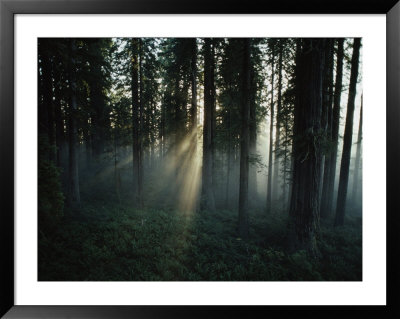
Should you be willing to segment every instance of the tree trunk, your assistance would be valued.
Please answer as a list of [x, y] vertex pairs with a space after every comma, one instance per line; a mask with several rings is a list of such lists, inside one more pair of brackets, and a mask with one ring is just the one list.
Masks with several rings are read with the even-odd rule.
[[192, 38], [191, 41], [191, 92], [192, 90], [191, 98], [190, 121], [190, 134], [193, 134], [193, 140], [195, 153], [194, 156], [197, 156], [197, 47], [196, 38]]
[[215, 181], [214, 176], [216, 176], [216, 162], [215, 164], [216, 156], [215, 138], [216, 130], [216, 98], [215, 75], [215, 46], [216, 40], [211, 38], [211, 49], [210, 72], [211, 72], [210, 76], [211, 80], [210, 82], [211, 96], [210, 95], [212, 108], [211, 109], [211, 153], [212, 161], [211, 159], [212, 171], [212, 175], [213, 177], [211, 187], [212, 185], [212, 190], [214, 194], [214, 202], [216, 197], [215, 194]]
[[165, 130], [166, 112], [165, 97], [165, 93], [164, 93], [161, 105], [160, 125], [159, 134], [159, 163], [161, 164], [164, 158], [165, 148]]
[[281, 122], [280, 117], [282, 106], [282, 66], [283, 62], [282, 61], [283, 49], [282, 44], [282, 40], [279, 40], [279, 49], [278, 72], [278, 94], [277, 107], [276, 124], [275, 133], [276, 131], [275, 144], [274, 169], [274, 191], [272, 197], [276, 200], [278, 200], [280, 190], [279, 183], [280, 179], [279, 176], [280, 160], [278, 152], [280, 147], [280, 132]]
[[65, 172], [67, 167], [66, 140], [64, 129], [64, 124], [62, 111], [61, 106], [62, 101], [61, 98], [61, 83], [63, 83], [62, 79], [61, 74], [58, 69], [58, 64], [54, 68], [54, 105], [55, 125], [56, 129], [55, 131], [57, 151], [56, 155], [56, 162], [58, 167], [62, 167], [64, 169], [61, 173], [63, 184], [65, 187]]
[[133, 145], [132, 153], [133, 171], [133, 191], [135, 202], [138, 198], [139, 192], [139, 126], [139, 86], [139, 74], [138, 43], [138, 39], [131, 39], [132, 51], [132, 70], [131, 68], [132, 76], [131, 84], [132, 98], [132, 113]]
[[77, 111], [76, 88], [77, 90], [76, 81], [76, 68], [75, 61], [76, 51], [75, 40], [70, 40], [70, 64], [69, 71], [70, 93], [70, 103], [69, 126], [69, 194], [69, 203], [71, 207], [79, 208], [80, 204], [79, 174], [78, 167], [78, 163], [76, 147], [77, 128], [76, 121]]
[[139, 39], [139, 50], [138, 54], [139, 62], [139, 125], [138, 158], [138, 201], [139, 207], [143, 207], [143, 161], [144, 151], [143, 153], [144, 125], [144, 112], [143, 89], [143, 84], [142, 55], [142, 41], [143, 40]]
[[326, 198], [327, 200], [326, 207], [324, 213], [324, 217], [327, 218], [332, 215], [333, 206], [334, 188], [336, 176], [337, 156], [338, 143], [339, 133], [340, 109], [341, 98], [342, 88], [343, 66], [344, 50], [344, 39], [338, 39], [337, 61], [336, 68], [335, 89], [333, 101], [332, 120], [332, 149], [330, 155], [330, 165], [329, 180]]
[[361, 162], [361, 153], [362, 133], [362, 120], [363, 100], [363, 96], [361, 96], [360, 118], [359, 123], [358, 135], [357, 142], [357, 146], [355, 164], [355, 168], [353, 186], [353, 194], [352, 196], [353, 200], [358, 200], [359, 186], [360, 185], [362, 185], [361, 181], [359, 181], [359, 177]]
[[[93, 157], [95, 161], [100, 162], [104, 149], [105, 132], [106, 122], [105, 105], [104, 96], [102, 91], [102, 87], [98, 78], [102, 73], [102, 67], [100, 61], [93, 59], [90, 64], [90, 71], [91, 75], [88, 79], [88, 83], [90, 91], [90, 104], [91, 110], [90, 110], [92, 129], [92, 151]], [[98, 42], [101, 39], [91, 39], [88, 43], [90, 51], [94, 51], [98, 50]]]
[[49, 146], [53, 148], [49, 153], [49, 160], [55, 162], [56, 156], [54, 122], [53, 97], [52, 71], [51, 57], [45, 48], [48, 48], [48, 41], [43, 42], [47, 44], [42, 53], [41, 56], [43, 95], [43, 104], [44, 106], [43, 111], [46, 112], [45, 121], [39, 124], [46, 126], [44, 130], [47, 134]]
[[89, 169], [91, 166], [91, 155], [92, 151], [91, 140], [90, 130], [89, 121], [90, 117], [89, 113], [86, 113], [84, 117], [84, 122], [82, 128], [82, 132], [85, 149], [85, 155], [86, 169]]
[[232, 158], [232, 143], [231, 122], [231, 117], [232, 109], [231, 111], [232, 106], [233, 105], [229, 104], [228, 109], [227, 130], [227, 139], [228, 143], [227, 148], [227, 175], [226, 184], [225, 205], [228, 209], [231, 205], [230, 204], [230, 178], [231, 174]]
[[43, 74], [43, 69], [46, 69], [45, 62], [45, 58], [43, 58], [44, 53], [43, 52], [47, 50], [46, 41], [39, 41], [38, 58], [38, 65], [39, 67], [38, 78], [38, 133], [42, 136], [46, 136], [48, 139], [48, 115], [46, 106], [44, 100], [45, 100], [44, 95], [45, 87], [44, 83]]
[[[326, 112], [325, 119], [326, 117], [326, 127], [325, 132], [326, 140], [326, 144], [331, 143], [332, 137], [332, 112], [333, 70], [333, 56], [334, 46], [333, 39], [328, 39], [326, 49], [326, 61], [324, 74], [323, 95], [324, 99], [323, 104], [323, 112]], [[322, 188], [321, 199], [321, 218], [326, 218], [328, 215], [328, 210], [329, 196], [331, 196], [329, 193], [329, 182], [331, 166], [331, 159], [330, 152], [325, 152], [324, 159], [324, 164]]]
[[202, 191], [201, 208], [202, 210], [215, 211], [215, 203], [213, 190], [212, 161], [212, 119], [213, 97], [212, 92], [213, 88], [212, 65], [213, 64], [211, 50], [211, 39], [206, 38], [204, 44], [204, 110], [203, 133], [203, 157], [202, 180]]
[[243, 84], [242, 111], [241, 109], [242, 117], [241, 137], [240, 148], [240, 162], [239, 207], [239, 221], [238, 226], [239, 234], [242, 238], [247, 239], [249, 234], [248, 198], [248, 184], [249, 162], [249, 129], [250, 103], [249, 99], [250, 91], [250, 39], [243, 39], [243, 50], [244, 54], [243, 59], [243, 70], [242, 76]]
[[[256, 108], [256, 104], [257, 84], [254, 80], [255, 76], [255, 71], [252, 65], [251, 65], [249, 70], [250, 74], [250, 81], [251, 85], [250, 94], [250, 109], [249, 132], [250, 137], [249, 142], [249, 151], [251, 156], [256, 156], [257, 154], [256, 145], [257, 147], [257, 129]], [[249, 167], [249, 194], [250, 198], [253, 203], [257, 202], [258, 198], [257, 193], [257, 167], [256, 163], [252, 163]]]
[[296, 97], [294, 117], [293, 160], [293, 183], [291, 193], [287, 241], [289, 250], [306, 250], [313, 255], [317, 255], [316, 237], [319, 226], [319, 195], [322, 153], [321, 139], [319, 137], [322, 128], [321, 124], [322, 106], [322, 86], [325, 39], [305, 39], [299, 56], [296, 60]]
[[274, 110], [274, 76], [275, 70], [274, 72], [275, 50], [275, 43], [273, 43], [272, 52], [272, 59], [271, 66], [272, 70], [271, 89], [271, 105], [270, 116], [269, 151], [268, 170], [267, 191], [267, 195], [266, 212], [269, 213], [271, 212], [272, 194], [272, 184], [273, 164], [272, 157], [273, 149], [273, 132]]
[[340, 171], [339, 185], [337, 203], [335, 221], [334, 226], [340, 226], [344, 224], [345, 210], [347, 194], [350, 161], [353, 130], [353, 121], [355, 102], [357, 80], [358, 76], [359, 60], [359, 54], [361, 43], [361, 38], [354, 38], [353, 53], [351, 63], [351, 68], [350, 83], [346, 119], [345, 130], [344, 135], [342, 157]]

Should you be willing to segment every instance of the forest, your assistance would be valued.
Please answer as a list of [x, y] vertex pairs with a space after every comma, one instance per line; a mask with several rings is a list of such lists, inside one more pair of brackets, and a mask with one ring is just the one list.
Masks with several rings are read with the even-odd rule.
[[38, 281], [362, 281], [362, 38], [38, 38]]

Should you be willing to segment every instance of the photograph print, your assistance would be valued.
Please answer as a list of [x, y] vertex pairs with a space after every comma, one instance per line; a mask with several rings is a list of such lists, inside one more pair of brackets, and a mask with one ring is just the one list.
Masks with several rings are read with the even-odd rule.
[[362, 281], [362, 101], [362, 38], [172, 38], [38, 38], [38, 281]]

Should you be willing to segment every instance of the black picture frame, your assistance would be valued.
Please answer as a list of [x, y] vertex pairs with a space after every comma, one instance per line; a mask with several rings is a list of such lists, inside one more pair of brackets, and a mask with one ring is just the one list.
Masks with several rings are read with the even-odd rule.
[[[399, 251], [397, 246], [399, 242], [399, 204], [396, 196], [399, 176], [398, 162], [400, 163], [399, 143], [400, 131], [400, 83], [399, 79], [400, 33], [400, 3], [396, 0], [299, 0], [267, 1], [259, 2], [254, 0], [226, 2], [219, 0], [207, 0], [199, 2], [176, 0], [56, 0], [49, 1], [30, 0], [0, 0], [0, 145], [0, 243], [1, 247], [0, 272], [0, 314], [6, 318], [167, 318], [203, 318], [208, 317], [223, 318], [235, 315], [241, 317], [304, 317], [353, 318], [369, 315], [375, 318], [400, 318], [399, 295]], [[14, 123], [14, 14], [47, 14], [112, 14], [125, 13], [146, 14], [217, 14], [221, 13], [272, 14], [284, 13], [347, 14], [386, 14], [387, 22], [386, 36], [387, 46], [387, 130], [386, 134], [387, 188], [387, 306], [188, 306], [14, 306]]]

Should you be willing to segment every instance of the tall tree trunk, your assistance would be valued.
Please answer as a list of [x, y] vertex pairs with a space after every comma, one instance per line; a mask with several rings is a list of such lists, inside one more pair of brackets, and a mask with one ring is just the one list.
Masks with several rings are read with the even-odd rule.
[[362, 133], [362, 121], [363, 101], [363, 97], [361, 94], [361, 99], [360, 116], [358, 133], [357, 142], [357, 146], [355, 162], [353, 188], [353, 192], [352, 196], [353, 200], [358, 200], [359, 186], [360, 185], [362, 185], [359, 180], [359, 176], [361, 163], [361, 153]]
[[69, 130], [68, 128], [69, 136], [69, 203], [71, 207], [79, 208], [80, 204], [79, 174], [78, 167], [78, 161], [76, 148], [77, 138], [77, 128], [76, 121], [77, 111], [76, 88], [77, 90], [76, 79], [76, 67], [75, 63], [76, 49], [75, 40], [70, 40], [70, 53], [69, 72], [70, 94], [70, 99]]
[[38, 72], [38, 129], [38, 133], [42, 136], [48, 138], [48, 115], [46, 105], [44, 102], [45, 98], [44, 97], [44, 93], [45, 89], [44, 88], [43, 69], [46, 69], [46, 66], [44, 66], [45, 58], [43, 58], [43, 51], [47, 50], [46, 41], [39, 41], [38, 60], [39, 71]]
[[211, 38], [211, 46], [210, 75], [211, 81], [210, 83], [211, 95], [210, 97], [212, 102], [211, 103], [212, 106], [211, 111], [211, 154], [212, 158], [211, 162], [212, 168], [212, 175], [213, 177], [211, 186], [214, 193], [214, 201], [216, 197], [215, 194], [216, 189], [215, 188], [215, 181], [214, 176], [216, 176], [216, 149], [215, 145], [216, 127], [216, 98], [215, 75], [215, 50], [216, 40]]
[[[175, 120], [173, 124], [172, 123], [173, 128], [173, 132], [175, 140], [174, 141], [174, 162], [177, 163], [180, 159], [179, 145], [182, 140], [183, 133], [181, 129], [183, 120], [181, 108], [182, 103], [181, 99], [180, 84], [179, 86], [180, 79], [179, 74], [175, 74], [175, 80], [174, 96], [175, 108], [174, 110], [175, 114]], [[181, 165], [175, 165], [175, 174], [177, 178], [181, 169]]]
[[119, 166], [118, 162], [119, 162], [118, 158], [117, 141], [116, 132], [114, 131], [113, 137], [114, 141], [113, 145], [114, 165], [114, 173], [115, 191], [119, 202], [121, 205], [121, 179], [118, 165]]
[[85, 148], [85, 150], [86, 168], [89, 169], [91, 165], [91, 158], [92, 148], [91, 141], [90, 128], [89, 124], [90, 114], [86, 113], [84, 117], [84, 122], [82, 128], [83, 139]]
[[248, 184], [249, 162], [249, 128], [250, 106], [250, 102], [249, 98], [250, 92], [250, 39], [243, 39], [243, 69], [242, 74], [243, 86], [242, 109], [241, 111], [242, 115], [242, 120], [240, 150], [240, 164], [239, 197], [239, 221], [238, 226], [239, 234], [242, 238], [247, 239], [249, 235], [248, 197]]
[[[325, 119], [326, 117], [326, 135], [325, 133], [327, 144], [331, 143], [332, 137], [332, 104], [333, 82], [333, 59], [334, 43], [333, 39], [328, 39], [326, 49], [326, 61], [324, 75], [323, 94], [323, 111], [326, 112]], [[330, 193], [329, 195], [329, 182], [331, 166], [331, 159], [330, 152], [326, 152], [324, 156], [324, 164], [323, 177], [321, 199], [321, 218], [327, 217], [329, 209], [328, 206]]]
[[140, 123], [139, 122], [139, 66], [138, 50], [139, 52], [138, 43], [138, 39], [131, 39], [132, 53], [132, 63], [131, 70], [132, 78], [131, 82], [132, 100], [132, 125], [133, 133], [132, 131], [133, 139], [132, 148], [133, 178], [133, 191], [135, 202], [138, 198], [139, 192], [139, 127]]
[[280, 162], [280, 158], [278, 153], [280, 146], [280, 131], [281, 123], [280, 116], [282, 108], [282, 67], [283, 63], [282, 61], [283, 51], [283, 47], [282, 40], [279, 40], [278, 45], [279, 45], [278, 76], [278, 94], [277, 107], [275, 135], [275, 144], [274, 169], [274, 181], [273, 197], [276, 201], [279, 195], [280, 189], [280, 181], [279, 174]]
[[335, 220], [334, 225], [336, 226], [340, 226], [344, 224], [345, 210], [347, 194], [350, 161], [353, 130], [353, 121], [355, 102], [357, 80], [358, 76], [359, 60], [359, 54], [361, 43], [361, 38], [354, 38], [353, 53], [351, 63], [351, 68], [350, 83], [346, 119], [345, 130], [344, 135], [342, 157], [340, 171], [339, 185], [337, 203]]
[[191, 93], [192, 91], [191, 98], [190, 121], [190, 134], [193, 134], [193, 140], [195, 153], [194, 156], [197, 156], [197, 46], [196, 37], [191, 40]]
[[284, 148], [283, 170], [283, 182], [282, 197], [283, 207], [284, 211], [287, 211], [288, 195], [287, 197], [288, 187], [288, 182], [289, 184], [288, 177], [289, 166], [288, 163], [289, 163], [288, 156], [288, 148], [287, 143], [286, 141]]
[[[256, 107], [256, 103], [257, 85], [254, 80], [255, 76], [255, 71], [252, 65], [250, 65], [250, 82], [251, 84], [249, 96], [250, 101], [249, 105], [250, 105], [249, 117], [250, 115], [249, 124], [249, 133], [250, 137], [249, 142], [249, 151], [251, 156], [256, 156], [257, 136], [257, 130]], [[258, 198], [257, 197], [257, 167], [256, 163], [252, 163], [249, 167], [249, 194], [252, 201], [250, 202], [256, 202]]]
[[225, 196], [225, 205], [228, 209], [230, 206], [230, 179], [231, 175], [232, 159], [232, 143], [231, 122], [231, 117], [232, 109], [231, 111], [232, 106], [230, 103], [228, 106], [227, 133], [227, 138], [228, 142], [227, 149], [227, 172]]
[[267, 189], [267, 193], [266, 212], [269, 213], [271, 212], [272, 194], [272, 184], [273, 164], [273, 160], [272, 162], [273, 156], [273, 132], [274, 110], [274, 76], [275, 72], [274, 68], [275, 58], [275, 43], [273, 43], [272, 50], [272, 59], [271, 66], [272, 70], [271, 81], [271, 103], [270, 118], [269, 149], [268, 172]]
[[166, 93], [164, 93], [161, 105], [160, 125], [159, 136], [159, 162], [161, 165], [163, 158], [164, 160], [165, 146], [165, 129], [166, 113], [165, 94]]
[[344, 49], [344, 39], [342, 38], [337, 40], [338, 45], [336, 69], [335, 88], [333, 101], [332, 120], [332, 149], [330, 155], [330, 165], [329, 180], [326, 198], [327, 200], [326, 207], [324, 213], [324, 217], [328, 217], [332, 215], [333, 207], [333, 201], [336, 175], [337, 157], [338, 144], [339, 132], [340, 110], [341, 97], [342, 89], [343, 67]]
[[227, 172], [226, 179], [225, 198], [225, 205], [228, 209], [230, 206], [230, 184], [231, 166], [231, 161], [232, 163], [231, 156], [232, 158], [231, 152], [232, 154], [230, 143], [230, 137], [228, 143], [227, 162]]
[[[101, 156], [104, 150], [104, 142], [105, 136], [104, 132], [106, 124], [105, 107], [105, 103], [101, 85], [97, 78], [102, 72], [101, 69], [102, 67], [99, 61], [93, 60], [90, 65], [90, 71], [91, 75], [88, 79], [88, 83], [90, 91], [90, 112], [92, 128], [92, 152], [94, 160], [98, 162], [97, 163], [101, 161]], [[88, 42], [90, 51], [94, 51], [98, 50], [98, 42], [101, 39], [92, 39]]]
[[46, 49], [49, 50], [48, 45], [48, 39], [44, 42], [46, 45], [41, 55], [42, 76], [43, 94], [43, 104], [44, 106], [43, 111], [46, 112], [45, 122], [39, 123], [45, 126], [44, 132], [47, 132], [47, 136], [49, 145], [52, 148], [49, 153], [49, 160], [55, 162], [56, 158], [55, 138], [54, 123], [53, 97], [52, 71], [52, 62], [49, 53]]
[[299, 56], [296, 60], [296, 97], [294, 117], [293, 160], [293, 181], [290, 205], [287, 240], [289, 250], [296, 250], [303, 249], [309, 251], [312, 255], [316, 255], [318, 251], [316, 243], [316, 238], [319, 226], [319, 195], [322, 153], [322, 142], [319, 136], [321, 129], [322, 101], [322, 86], [325, 39], [305, 39]]
[[143, 89], [143, 66], [142, 39], [139, 39], [139, 50], [138, 54], [139, 62], [139, 134], [138, 157], [138, 201], [139, 207], [143, 207], [143, 158], [144, 154], [143, 150], [144, 128], [144, 112]]
[[204, 44], [204, 110], [203, 133], [203, 157], [202, 180], [202, 191], [201, 208], [202, 210], [215, 211], [215, 202], [213, 190], [212, 160], [212, 119], [213, 97], [212, 90], [213, 92], [213, 84], [212, 69], [213, 59], [211, 51], [211, 39], [206, 38]]
[[156, 127], [156, 115], [155, 117], [156, 109], [155, 102], [156, 101], [152, 100], [151, 105], [151, 126], [149, 130], [150, 132], [151, 152], [150, 151], [151, 159], [150, 168], [153, 169], [155, 165], [155, 145], [156, 141], [155, 134], [157, 128]]
[[[62, 101], [61, 98], [62, 93], [61, 92], [61, 88], [62, 78], [58, 68], [59, 66], [55, 64], [54, 71], [54, 104], [55, 126], [56, 127], [55, 134], [56, 138], [57, 154], [56, 158], [57, 166], [66, 169], [66, 161], [67, 163], [66, 156], [66, 150], [67, 148], [65, 144], [66, 142], [63, 117], [61, 106]], [[62, 176], [64, 175], [62, 172]]]

